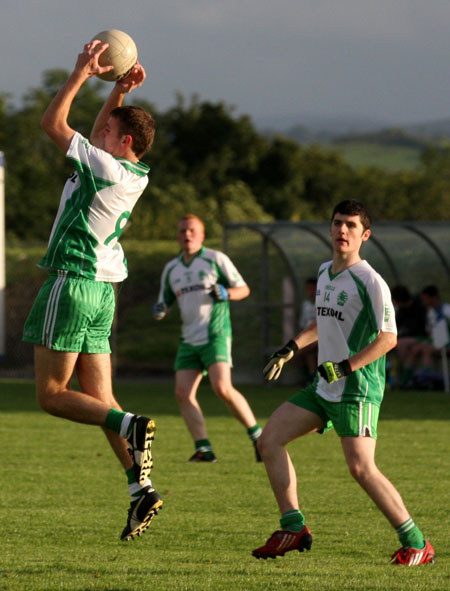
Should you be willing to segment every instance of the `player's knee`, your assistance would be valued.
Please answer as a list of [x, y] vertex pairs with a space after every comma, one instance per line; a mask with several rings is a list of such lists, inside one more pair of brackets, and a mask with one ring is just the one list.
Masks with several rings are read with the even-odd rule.
[[371, 466], [359, 461], [355, 461], [348, 464], [348, 468], [351, 475], [358, 483], [363, 483], [369, 479], [370, 479], [373, 472], [372, 466]]
[[217, 396], [225, 402], [229, 402], [233, 400], [234, 396], [234, 392], [232, 387], [226, 383], [218, 382], [213, 385], [213, 389]]
[[182, 403], [186, 401], [190, 398], [191, 394], [191, 392], [185, 388], [179, 386], [175, 388], [175, 397], [178, 403]]
[[57, 415], [58, 401], [58, 392], [52, 390], [48, 388], [41, 388], [37, 390], [37, 400], [38, 404], [42, 410], [48, 413], [53, 415]]
[[268, 457], [278, 444], [278, 442], [276, 439], [276, 433], [272, 433], [270, 429], [265, 428], [260, 436], [257, 441], [257, 447], [260, 454], [263, 459]]

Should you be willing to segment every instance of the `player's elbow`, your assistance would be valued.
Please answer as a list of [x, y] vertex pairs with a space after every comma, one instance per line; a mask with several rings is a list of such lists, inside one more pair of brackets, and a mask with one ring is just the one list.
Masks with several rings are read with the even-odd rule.
[[247, 285], [243, 285], [233, 290], [233, 295], [229, 298], [238, 301], [240, 301], [246, 298], [250, 295], [250, 289]]
[[386, 351], [386, 353], [396, 347], [397, 343], [397, 336], [395, 333], [391, 333], [385, 332], [387, 333], [382, 333], [383, 335], [383, 339]]
[[41, 126], [44, 131], [56, 144], [64, 153], [67, 152], [75, 132], [65, 121], [60, 120], [45, 112], [41, 120]]
[[51, 137], [52, 137], [52, 133], [54, 128], [53, 123], [53, 121], [48, 117], [46, 113], [45, 112], [41, 119], [40, 124], [45, 133]]

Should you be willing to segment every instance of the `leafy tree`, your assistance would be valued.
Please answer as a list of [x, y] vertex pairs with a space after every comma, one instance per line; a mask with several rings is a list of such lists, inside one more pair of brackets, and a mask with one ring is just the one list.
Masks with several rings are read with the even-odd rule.
[[276, 218], [286, 220], [300, 218], [301, 202], [303, 198], [305, 189], [302, 171], [303, 155], [302, 149], [292, 140], [277, 136], [272, 142], [260, 160], [258, 170], [251, 180], [255, 193], [259, 195], [260, 201], [266, 211]]
[[[223, 103], [202, 102], [195, 96], [188, 102], [179, 94], [175, 106], [162, 113], [146, 101], [133, 101], [151, 112], [155, 117], [157, 129], [154, 145], [144, 159], [151, 169], [148, 187], [139, 201], [129, 224], [134, 238], [173, 238], [178, 219], [189, 211], [203, 217], [210, 235], [219, 235], [224, 221], [307, 220], [328, 220], [335, 202], [347, 198], [355, 198], [367, 203], [376, 219], [450, 219], [450, 149], [430, 147], [424, 151], [420, 167], [410, 172], [390, 172], [376, 168], [353, 169], [338, 152], [324, 151], [318, 145], [300, 146], [295, 140], [280, 136], [264, 138], [255, 128], [248, 116], [235, 116], [233, 108]], [[44, 73], [42, 87], [30, 90], [24, 97], [22, 107], [15, 110], [8, 104], [8, 95], [0, 95], [0, 147], [6, 154], [6, 219], [8, 236], [31, 240], [47, 240], [63, 184], [71, 172], [71, 166], [41, 129], [40, 120], [48, 104], [68, 76], [64, 70], [51, 70]], [[92, 78], [80, 91], [71, 110], [69, 123], [87, 137], [102, 103], [108, 84]], [[384, 140], [393, 142], [392, 132]]]
[[163, 142], [171, 146], [172, 154], [179, 163], [177, 167], [201, 192], [213, 190], [234, 180], [245, 180], [257, 169], [261, 155], [266, 148], [266, 140], [258, 135], [248, 117], [244, 116], [233, 119], [232, 109], [223, 103], [213, 104], [206, 102], [201, 104], [195, 96], [187, 107], [183, 99], [179, 94], [176, 106], [169, 110], [160, 120], [160, 127]]

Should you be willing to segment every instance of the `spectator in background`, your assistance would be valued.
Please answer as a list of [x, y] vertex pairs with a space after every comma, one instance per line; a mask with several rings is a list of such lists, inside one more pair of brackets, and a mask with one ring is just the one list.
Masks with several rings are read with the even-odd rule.
[[[433, 343], [432, 340], [433, 329], [440, 320], [444, 319], [447, 324], [447, 332], [450, 333], [450, 303], [442, 303], [438, 288], [434, 285], [429, 285], [424, 288], [420, 295], [421, 299], [426, 310], [426, 331], [429, 338], [415, 344], [411, 351], [409, 361], [412, 365], [416, 364], [418, 369], [432, 371], [435, 357], [441, 352]], [[447, 343], [448, 348], [450, 343]]]
[[[302, 303], [299, 326], [301, 331], [316, 320], [315, 301], [317, 285], [317, 277], [311, 277], [305, 280], [304, 291], [305, 297]], [[305, 382], [310, 383], [314, 378], [317, 368], [317, 343], [313, 343], [299, 351], [296, 356], [296, 360], [299, 365], [300, 369], [304, 374]]]
[[399, 383], [399, 387], [406, 387], [412, 378], [414, 370], [413, 360], [411, 354], [414, 347], [425, 340], [427, 336], [426, 327], [426, 309], [421, 298], [413, 297], [407, 287], [403, 285], [397, 285], [392, 289], [391, 293], [396, 312], [396, 319], [398, 334], [397, 346], [394, 351], [397, 355], [399, 363], [398, 373]]

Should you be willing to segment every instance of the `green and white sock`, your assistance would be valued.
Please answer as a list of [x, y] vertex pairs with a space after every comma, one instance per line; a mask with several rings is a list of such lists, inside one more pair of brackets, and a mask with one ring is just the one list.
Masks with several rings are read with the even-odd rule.
[[425, 547], [425, 541], [422, 533], [418, 527], [415, 524], [412, 518], [411, 518], [406, 521], [396, 528], [396, 532], [403, 547], [410, 547], [416, 549], [421, 549]]
[[111, 409], [108, 413], [105, 422], [105, 427], [117, 433], [124, 438], [128, 437], [131, 420], [134, 415], [131, 413], [129, 413], [115, 409]]
[[282, 530], [286, 530], [294, 532], [298, 532], [301, 531], [305, 524], [305, 519], [303, 514], [298, 510], [291, 510], [282, 514], [280, 521], [280, 525]]
[[131, 413], [126, 412], [123, 418], [121, 424], [119, 433], [121, 437], [126, 438], [129, 434], [131, 421], [134, 415]]
[[147, 479], [142, 485], [137, 481], [135, 471], [133, 467], [126, 471], [128, 482], [128, 487], [129, 491], [132, 501], [136, 500], [143, 494], [144, 488], [152, 485], [151, 480]]
[[209, 440], [207, 439], [203, 439], [195, 441], [195, 448], [196, 452], [198, 451], [202, 452], [205, 456], [206, 457], [211, 456], [213, 452], [212, 450], [212, 446]]
[[253, 442], [257, 440], [260, 436], [262, 434], [262, 430], [260, 426], [256, 423], [254, 426], [247, 429], [247, 432], [250, 438]]

